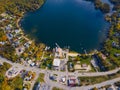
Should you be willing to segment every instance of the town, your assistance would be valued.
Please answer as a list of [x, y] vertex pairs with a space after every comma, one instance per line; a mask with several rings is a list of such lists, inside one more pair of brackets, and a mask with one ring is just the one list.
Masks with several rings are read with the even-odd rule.
[[[37, 43], [26, 35], [20, 26], [20, 19], [21, 21], [24, 14], [24, 12], [21, 16], [19, 15], [15, 15], [8, 12], [4, 12], [0, 14], [0, 73], [1, 71], [0, 78], [0, 86], [1, 90], [120, 90], [120, 57], [120, 44], [119, 40], [120, 34], [119, 32], [120, 28], [120, 12], [115, 11], [111, 14], [106, 14], [105, 17], [106, 21], [107, 21], [111, 24], [110, 31], [108, 34], [108, 38], [104, 43], [103, 49], [99, 51], [97, 50], [93, 50], [92, 52], [88, 53], [82, 54], [72, 51], [68, 48], [61, 48], [56, 42], [54, 48], [49, 47], [42, 43]], [[15, 88], [10, 88], [9, 85], [13, 87]], [[14, 83], [15, 85], [12, 84]]]
[[[27, 49], [30, 48], [31, 45], [33, 41], [32, 41], [25, 37], [22, 30], [18, 27], [15, 28], [14, 25], [16, 23], [12, 23], [17, 19], [17, 16], [13, 16], [6, 13], [2, 13], [1, 16], [1, 23], [3, 23], [7, 20], [9, 23], [5, 26], [0, 28], [4, 31], [7, 39], [6, 41], [1, 41], [1, 45], [9, 44], [10, 43], [15, 49], [16, 55], [23, 58], [21, 58], [19, 59], [13, 63], [1, 57], [1, 65], [4, 65], [5, 61], [6, 62], [12, 66], [7, 70], [5, 75], [6, 75], [8, 79], [10, 79], [19, 76], [23, 79], [23, 89], [26, 90], [30, 89], [31, 90], [34, 88], [37, 90], [40, 88], [40, 90], [50, 90], [55, 87], [64, 87], [65, 90], [69, 90], [68, 86], [69, 87], [73, 87], [73, 90], [76, 86], [80, 86], [80, 87], [81, 88], [90, 89], [95, 88], [94, 86], [90, 86], [82, 87], [81, 86], [84, 85], [91, 85], [92, 83], [84, 80], [85, 76], [87, 78], [95, 76], [95, 77], [99, 76], [101, 76], [96, 79], [102, 78], [107, 75], [109, 76], [112, 75], [111, 77], [115, 77], [117, 75], [113, 75], [118, 72], [119, 72], [119, 69], [116, 70], [111, 72], [101, 73], [106, 71], [108, 71], [107, 70], [101, 61], [101, 59], [105, 61], [107, 57], [102, 53], [97, 52], [99, 51], [94, 51], [93, 53], [89, 54], [81, 54], [73, 52], [70, 52], [69, 49], [63, 49], [56, 43], [55, 45], [57, 46], [52, 50], [52, 54], [50, 51], [50, 47], [44, 47], [44, 48], [40, 57], [41, 58], [29, 58], [31, 54], [32, 57], [32, 50], [27, 53], [29, 53], [29, 57], [21, 56], [24, 55]], [[104, 86], [110, 86], [107, 88], [119, 88], [118, 82], [117, 84], [114, 84], [118, 81], [114, 81], [114, 82], [111, 86], [111, 83]], [[111, 45], [116, 48], [116, 43], [113, 41]], [[101, 88], [105, 85], [100, 84], [97, 88]], [[94, 84], [98, 83], [94, 81], [93, 81]], [[118, 56], [120, 55], [114, 54]], [[87, 79], [90, 80], [92, 79]], [[119, 78], [118, 80], [119, 83]]]

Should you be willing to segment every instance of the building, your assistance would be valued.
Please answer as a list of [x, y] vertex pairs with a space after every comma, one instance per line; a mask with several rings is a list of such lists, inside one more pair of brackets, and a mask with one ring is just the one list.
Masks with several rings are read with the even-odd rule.
[[68, 82], [68, 86], [72, 86], [72, 87], [76, 85], [76, 79], [69, 79]]
[[72, 87], [76, 85], [76, 80], [75, 76], [69, 76], [69, 78], [67, 82], [69, 87], [70, 85]]
[[91, 63], [95, 69], [96, 68], [98, 67], [97, 62], [93, 59], [92, 61], [91, 59]]
[[53, 66], [58, 67], [60, 66], [60, 59], [55, 58], [53, 62]]
[[62, 57], [63, 57], [63, 52], [61, 48], [56, 47], [55, 52], [55, 57], [59, 57], [57, 58]]
[[40, 83], [38, 83], [35, 90], [40, 90]]

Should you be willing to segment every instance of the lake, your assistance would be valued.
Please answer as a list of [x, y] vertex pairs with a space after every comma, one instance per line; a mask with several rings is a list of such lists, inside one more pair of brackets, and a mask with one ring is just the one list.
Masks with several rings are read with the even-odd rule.
[[33, 12], [31, 12], [27, 13], [21, 21], [21, 26], [24, 30], [25, 33], [29, 35], [38, 42], [40, 42], [44, 43], [49, 46], [54, 47], [55, 47], [55, 43], [59, 43], [57, 44], [61, 47], [70, 46], [70, 49], [74, 51], [76, 51], [82, 53], [84, 52], [84, 50], [90, 51], [96, 49], [98, 49], [103, 41], [104, 41], [106, 37], [106, 33], [108, 29], [108, 23], [104, 20], [104, 16], [100, 11], [95, 9], [93, 3], [81, 0], [47, 0], [43, 6], [39, 9]]

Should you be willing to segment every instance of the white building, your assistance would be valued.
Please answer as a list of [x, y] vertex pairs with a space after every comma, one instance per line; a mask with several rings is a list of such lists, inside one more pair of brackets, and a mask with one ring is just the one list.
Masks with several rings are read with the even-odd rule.
[[60, 59], [55, 58], [53, 62], [53, 66], [59, 67], [60, 65]]

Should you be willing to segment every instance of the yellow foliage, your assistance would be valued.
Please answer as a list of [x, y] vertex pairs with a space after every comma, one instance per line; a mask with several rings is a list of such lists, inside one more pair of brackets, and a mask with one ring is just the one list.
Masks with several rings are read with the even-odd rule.
[[24, 53], [24, 57], [28, 57], [28, 54], [26, 53]]
[[6, 78], [2, 83], [1, 90], [13, 90], [8, 84]]
[[7, 39], [6, 35], [3, 35], [2, 37], [2, 41], [6, 41]]
[[118, 23], [116, 27], [118, 31], [119, 29], [120, 31], [120, 23]]

